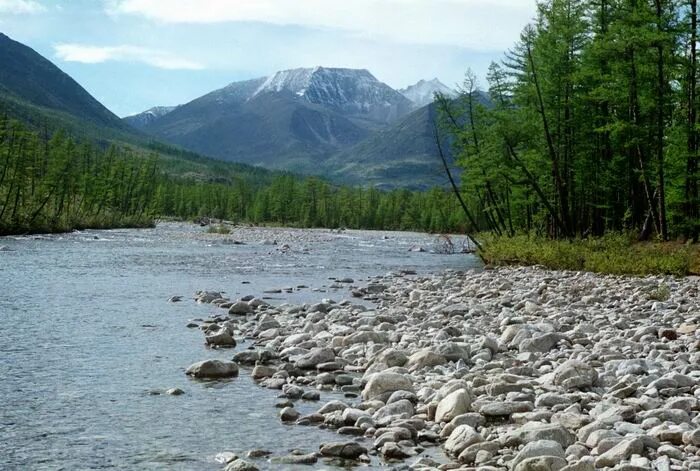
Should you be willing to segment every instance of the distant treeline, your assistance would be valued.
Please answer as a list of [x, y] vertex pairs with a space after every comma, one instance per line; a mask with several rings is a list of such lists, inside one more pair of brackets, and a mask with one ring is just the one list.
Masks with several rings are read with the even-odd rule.
[[137, 227], [152, 225], [155, 218], [167, 216], [188, 219], [207, 217], [245, 223], [290, 225], [308, 227], [338, 227], [380, 229], [422, 230], [434, 232], [458, 231], [465, 227], [464, 213], [457, 206], [454, 195], [439, 189], [423, 192], [400, 190], [385, 192], [377, 190], [334, 186], [318, 178], [278, 175], [268, 181], [245, 173], [226, 182], [203, 181], [195, 177], [184, 178], [163, 172], [155, 155], [147, 156], [125, 147], [102, 148], [79, 142], [61, 133], [49, 137], [29, 130], [16, 121], [0, 117], [0, 234], [65, 231], [82, 228]]
[[620, 231], [634, 232], [641, 240], [655, 236], [662, 240], [678, 237], [697, 241], [700, 231], [700, 202], [698, 184], [700, 157], [700, 124], [698, 92], [698, 16], [696, 0], [538, 0], [536, 18], [502, 62], [491, 64], [487, 79], [491, 104], [483, 107], [474, 75], [468, 72], [462, 96], [457, 101], [440, 99], [443, 129], [448, 131], [465, 172], [461, 179], [472, 226], [506, 236], [524, 230], [556, 238], [571, 238]]

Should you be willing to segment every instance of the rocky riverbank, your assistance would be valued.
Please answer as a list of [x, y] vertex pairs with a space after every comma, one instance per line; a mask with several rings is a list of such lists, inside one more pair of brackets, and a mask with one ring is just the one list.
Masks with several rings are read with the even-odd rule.
[[[206, 344], [214, 348], [231, 348], [244, 341], [247, 347], [232, 354], [231, 361], [212, 360], [192, 365], [186, 372], [198, 378], [216, 378], [250, 373], [260, 386], [280, 391], [279, 420], [298, 426], [327, 427], [338, 431], [338, 440], [315, 449], [257, 451], [241, 458], [230, 452], [220, 455], [227, 471], [266, 469], [271, 463], [310, 464], [323, 460], [346, 464], [373, 462], [400, 469], [567, 470], [700, 470], [700, 281], [696, 278], [629, 278], [525, 268], [501, 268], [462, 273], [452, 272], [426, 277], [398, 273], [376, 278], [366, 286], [352, 288], [348, 300], [328, 300], [312, 305], [271, 305], [252, 296], [233, 301], [216, 292], [197, 292], [196, 301], [220, 306], [226, 311], [195, 324], [204, 330]], [[299, 404], [317, 400], [336, 390], [338, 399], [318, 403], [317, 412], [301, 414]]]

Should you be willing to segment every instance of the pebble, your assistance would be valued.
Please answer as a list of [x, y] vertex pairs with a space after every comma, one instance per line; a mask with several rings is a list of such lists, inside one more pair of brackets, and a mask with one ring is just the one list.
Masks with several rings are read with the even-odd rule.
[[[349, 295], [371, 296], [376, 305], [364, 306], [351, 301], [327, 299], [315, 304], [274, 306], [241, 300], [228, 307], [231, 316], [214, 317], [208, 336], [227, 325], [236, 335], [250, 340], [253, 348], [236, 354], [237, 362], [253, 366], [252, 374], [261, 386], [280, 390], [287, 400], [279, 414], [284, 422], [329, 428], [338, 432], [338, 442], [322, 444], [319, 453], [322, 457], [356, 460], [375, 454], [387, 461], [405, 461], [425, 447], [441, 446], [451, 461], [440, 466], [425, 456], [414, 462], [413, 469], [456, 469], [467, 465], [482, 469], [591, 471], [602, 468], [624, 471], [655, 468], [661, 470], [700, 470], [700, 286], [693, 278], [608, 276], [581, 272], [551, 271], [533, 267], [497, 267], [482, 271], [450, 272], [428, 276], [393, 273], [360, 282], [342, 280]], [[315, 463], [319, 455], [304, 452], [286, 454], [275, 452], [272, 462], [291, 465]], [[300, 417], [291, 400], [320, 400], [324, 390], [324, 400], [314, 412]], [[224, 306], [221, 292], [201, 291], [194, 299]], [[653, 298], [660, 286], [667, 286], [670, 297], [661, 303]], [[349, 395], [344, 401], [326, 399], [325, 390]]]

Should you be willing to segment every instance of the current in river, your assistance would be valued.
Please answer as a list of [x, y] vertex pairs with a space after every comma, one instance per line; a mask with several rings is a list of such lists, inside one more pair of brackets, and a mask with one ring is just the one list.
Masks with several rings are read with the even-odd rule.
[[[1, 470], [149, 469], [222, 470], [215, 455], [228, 450], [242, 455], [249, 449], [267, 449], [279, 455], [294, 449], [315, 452], [321, 443], [342, 439], [330, 430], [281, 424], [275, 408], [279, 392], [258, 387], [245, 370], [234, 380], [204, 383], [192, 380], [183, 373], [187, 365], [208, 358], [230, 359], [236, 350], [207, 350], [201, 330], [185, 328], [189, 321], [225, 312], [211, 305], [196, 305], [192, 299], [195, 290], [222, 290], [232, 299], [248, 295], [267, 298], [270, 304], [316, 302], [328, 297], [337, 301], [351, 297], [347, 285], [337, 289], [335, 279], [352, 278], [358, 287], [371, 276], [412, 269], [422, 276], [447, 269], [462, 270], [479, 265], [472, 255], [435, 253], [436, 236], [418, 233], [241, 228], [224, 235], [208, 234], [206, 228], [184, 223], [163, 223], [152, 229], [86, 231], [57, 235], [0, 238], [0, 455]], [[315, 412], [322, 402], [297, 405], [301, 413]], [[154, 394], [176, 386], [186, 392], [181, 396]], [[174, 295], [183, 296], [183, 303], [167, 302]], [[322, 393], [322, 401], [330, 399], [330, 393]], [[326, 469], [321, 461], [313, 469]], [[459, 247], [465, 238], [453, 239]]]

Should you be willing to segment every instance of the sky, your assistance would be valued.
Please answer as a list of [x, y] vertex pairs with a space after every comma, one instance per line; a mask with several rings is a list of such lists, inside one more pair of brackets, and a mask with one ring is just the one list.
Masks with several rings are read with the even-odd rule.
[[521, 31], [535, 14], [535, 0], [0, 0], [0, 32], [31, 47], [69, 74], [102, 103], [119, 116], [134, 114], [154, 106], [181, 104], [235, 81], [268, 76], [279, 70], [315, 66], [361, 68], [369, 70], [380, 80], [396, 88], [403, 88], [422, 79], [438, 78], [450, 87], [458, 85], [469, 67], [483, 79], [490, 61], [501, 60], [504, 52], [516, 42]]

